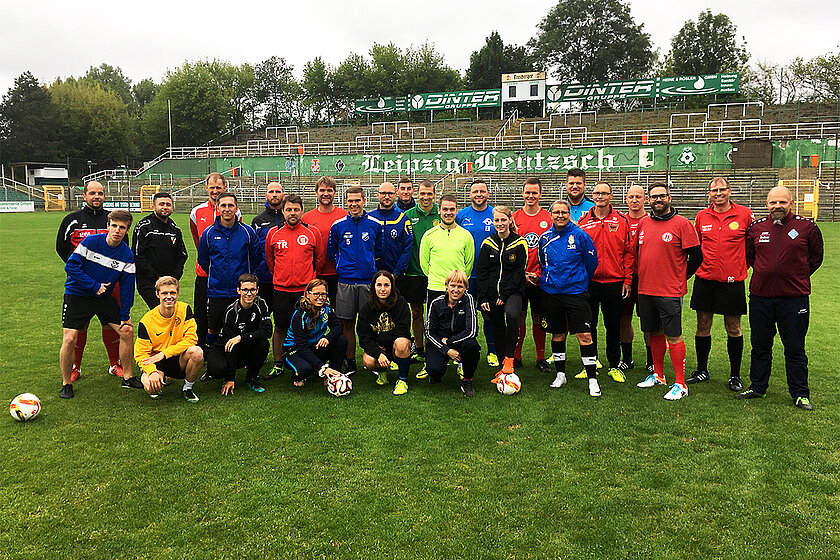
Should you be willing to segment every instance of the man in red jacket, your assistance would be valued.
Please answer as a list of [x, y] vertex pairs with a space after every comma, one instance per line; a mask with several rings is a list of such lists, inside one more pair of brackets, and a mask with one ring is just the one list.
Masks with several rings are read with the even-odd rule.
[[[282, 204], [282, 210], [285, 221], [284, 226], [271, 228], [266, 238], [265, 246], [266, 264], [273, 277], [274, 291], [273, 300], [275, 327], [281, 341], [285, 339], [295, 308], [308, 283], [315, 278], [327, 254], [321, 250], [321, 235], [317, 228], [309, 226], [301, 221], [303, 204], [301, 197], [296, 194], [286, 194]], [[273, 350], [275, 363], [282, 361], [283, 345], [274, 345]]]
[[743, 339], [741, 331], [741, 318], [747, 311], [744, 281], [747, 275], [745, 252], [746, 231], [755, 218], [751, 210], [730, 200], [731, 189], [726, 178], [716, 177], [709, 182], [708, 196], [711, 202], [708, 208], [701, 210], [695, 218], [695, 228], [700, 239], [703, 261], [696, 274], [690, 305], [697, 313], [697, 327], [695, 337], [697, 368], [685, 381], [690, 384], [709, 381], [708, 360], [711, 348], [711, 328], [715, 314], [723, 315], [725, 329], [728, 335], [727, 348], [730, 365], [729, 388], [733, 391], [741, 391], [743, 387], [740, 377], [740, 368], [743, 351]]
[[813, 410], [808, 383], [808, 363], [805, 347], [810, 312], [809, 297], [811, 290], [810, 276], [819, 268], [823, 259], [823, 242], [820, 230], [812, 221], [793, 213], [791, 193], [786, 187], [775, 187], [769, 191], [766, 204], [771, 215], [753, 223], [746, 233], [746, 263], [754, 269], [750, 284], [749, 320], [751, 331], [750, 389], [734, 396], [738, 399], [764, 398], [768, 387], [772, 361], [772, 349], [777, 327], [783, 345], [788, 386], [795, 405], [804, 410]]
[[594, 207], [584, 213], [579, 220], [578, 226], [591, 237], [597, 252], [598, 264], [589, 286], [589, 296], [593, 320], [592, 329], [593, 343], [597, 345], [596, 335], [599, 305], [603, 314], [606, 334], [606, 354], [609, 365], [608, 375], [617, 382], [622, 383], [626, 380], [624, 372], [619, 368], [621, 355], [620, 338], [620, 319], [622, 308], [622, 300], [630, 295], [635, 257], [635, 247], [631, 245], [630, 225], [626, 217], [614, 209], [611, 203], [612, 197], [611, 185], [606, 182], [597, 182], [593, 191]]

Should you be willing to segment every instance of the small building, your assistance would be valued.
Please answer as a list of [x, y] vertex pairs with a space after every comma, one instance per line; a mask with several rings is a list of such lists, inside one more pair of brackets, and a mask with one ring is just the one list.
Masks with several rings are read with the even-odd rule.
[[[69, 183], [69, 177], [67, 164], [59, 163], [23, 162], [10, 164], [11, 172], [11, 180], [23, 183], [30, 186], [55, 185], [67, 186]], [[22, 176], [19, 174], [22, 170]]]

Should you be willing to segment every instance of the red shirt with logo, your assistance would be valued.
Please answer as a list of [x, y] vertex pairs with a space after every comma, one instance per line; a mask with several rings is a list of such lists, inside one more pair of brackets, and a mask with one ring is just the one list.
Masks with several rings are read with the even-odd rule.
[[[196, 248], [198, 248], [199, 240], [205, 229], [211, 226], [215, 222], [215, 218], [219, 215], [215, 204], [208, 200], [192, 209], [190, 215], [190, 230], [192, 234]], [[196, 263], [196, 275], [202, 277], [208, 277], [207, 273]], [[237, 210], [237, 219], [241, 221], [241, 212]]]
[[610, 205], [608, 214], [603, 218], [598, 218], [595, 214], [595, 208], [590, 209], [582, 215], [578, 222], [579, 227], [591, 237], [597, 252], [598, 264], [591, 281], [605, 283], [622, 282], [629, 285], [632, 283], [635, 255], [635, 245], [631, 244], [630, 231], [630, 224], [626, 217], [617, 211]]
[[748, 208], [731, 202], [731, 208], [725, 212], [716, 212], [713, 204], [698, 213], [695, 219], [695, 227], [701, 242], [703, 261], [696, 273], [698, 277], [711, 281], [731, 283], [744, 281], [747, 276], [747, 268], [745, 246], [746, 233], [749, 226], [755, 219], [752, 211]]
[[639, 277], [639, 294], [663, 297], [681, 297], [687, 293], [686, 270], [687, 256], [686, 249], [700, 245], [697, 233], [689, 220], [675, 213], [670, 219], [661, 220], [650, 217], [641, 221], [638, 226], [637, 249], [637, 269]]
[[316, 277], [316, 271], [325, 258], [326, 252], [317, 250], [321, 242], [321, 234], [316, 228], [300, 223], [293, 227], [286, 223], [280, 228], [272, 227], [267, 234], [265, 245], [266, 262], [268, 269], [272, 274], [275, 291], [290, 292], [302, 292], [308, 283]]
[[327, 213], [321, 212], [317, 207], [303, 214], [302, 221], [308, 225], [313, 226], [320, 232], [320, 243], [318, 247], [318, 253], [325, 255], [320, 266], [317, 271], [317, 276], [329, 276], [336, 275], [335, 263], [326, 257], [329, 232], [332, 225], [338, 220], [347, 215], [347, 211], [336, 206], [331, 212]]
[[540, 235], [552, 227], [552, 221], [550, 213], [546, 210], [542, 208], [533, 216], [527, 214], [523, 208], [513, 213], [512, 217], [517, 229], [517, 233], [526, 240], [528, 248], [528, 260], [526, 268], [526, 272], [533, 273], [541, 275], [538, 254], [539, 250], [538, 245]]

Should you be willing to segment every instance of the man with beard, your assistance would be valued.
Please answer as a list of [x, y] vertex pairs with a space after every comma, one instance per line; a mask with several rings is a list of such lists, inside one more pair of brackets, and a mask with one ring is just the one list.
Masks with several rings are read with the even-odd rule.
[[[348, 211], [335, 205], [334, 200], [336, 192], [336, 181], [331, 177], [323, 176], [318, 179], [315, 187], [317, 206], [311, 210], [303, 214], [302, 218], [303, 222], [318, 229], [320, 234], [320, 244], [318, 248], [319, 253], [326, 255], [329, 235], [331, 226], [338, 220], [346, 216]], [[327, 282], [330, 305], [334, 308], [336, 300], [337, 282], [337, 275], [334, 261], [325, 257], [317, 272], [317, 277]]]
[[638, 311], [643, 332], [649, 333], [655, 371], [636, 386], [644, 388], [667, 384], [664, 372], [664, 358], [667, 344], [675, 374], [675, 382], [664, 398], [668, 400], [677, 400], [689, 395], [685, 380], [686, 349], [681, 334], [682, 297], [687, 293], [687, 280], [699, 267], [703, 258], [696, 231], [687, 219], [679, 215], [671, 205], [671, 197], [668, 186], [663, 183], [655, 183], [650, 187], [649, 194], [652, 210], [650, 217], [639, 224], [636, 249], [639, 280]]
[[380, 221], [383, 228], [383, 239], [382, 254], [377, 265], [378, 270], [386, 270], [390, 272], [396, 277], [400, 277], [406, 270], [411, 257], [411, 251], [413, 244], [413, 235], [410, 223], [403, 213], [396, 207], [395, 202], [397, 193], [393, 184], [386, 181], [381, 184], [377, 192], [378, 208], [370, 212], [370, 216]]
[[[84, 186], [83, 197], [86, 205], [82, 208], [65, 216], [59, 228], [56, 243], [56, 250], [61, 259], [66, 263], [81, 241], [89, 235], [104, 233], [108, 232], [107, 212], [103, 207], [105, 193], [104, 188], [99, 182], [92, 181]], [[102, 331], [102, 339], [105, 346], [109, 361], [109, 373], [116, 376], [122, 377], [122, 368], [119, 357], [119, 335], [110, 328], [103, 326]], [[77, 381], [81, 374], [81, 363], [87, 337], [87, 327], [79, 329], [72, 363], [71, 378], [72, 382]], [[115, 288], [114, 297], [119, 299], [119, 289]]]
[[183, 268], [188, 256], [181, 231], [171, 218], [173, 203], [171, 195], [166, 192], [157, 192], [153, 197], [153, 212], [138, 222], [135, 227], [132, 238], [132, 249], [135, 255], [137, 291], [151, 311], [160, 303], [155, 287], [157, 280], [165, 275], [179, 280], [183, 274]]
[[811, 291], [810, 276], [822, 265], [824, 247], [821, 232], [814, 222], [792, 212], [792, 199], [790, 191], [784, 187], [774, 187], [768, 194], [766, 203], [770, 216], [754, 222], [747, 232], [746, 247], [746, 261], [753, 269], [750, 285], [749, 321], [751, 329], [751, 345], [750, 388], [734, 397], [740, 399], [764, 398], [768, 387], [772, 361], [772, 347], [777, 328], [784, 348], [785, 364], [789, 392], [797, 407], [808, 411], [813, 410], [808, 383], [808, 362], [805, 345], [810, 313], [809, 295]]
[[582, 215], [594, 206], [594, 201], [585, 195], [586, 186], [585, 181], [585, 171], [574, 167], [567, 172], [566, 188], [567, 198], [571, 212], [571, 220], [577, 224]]

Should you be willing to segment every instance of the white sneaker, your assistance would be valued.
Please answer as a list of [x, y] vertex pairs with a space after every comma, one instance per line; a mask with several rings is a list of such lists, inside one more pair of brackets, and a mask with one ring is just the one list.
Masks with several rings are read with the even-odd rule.
[[657, 385], [665, 385], [665, 382], [654, 374], [652, 373], [646, 377], [643, 381], [637, 383], [637, 387], [644, 388], [653, 387]]
[[599, 385], [597, 379], [593, 378], [589, 380], [589, 393], [591, 397], [601, 397], [601, 390]]
[[675, 383], [667, 394], [664, 395], [664, 399], [669, 400], [678, 400], [684, 397], [688, 396], [688, 390], [687, 386], [682, 385]]
[[550, 385], [551, 388], [557, 388], [561, 387], [567, 383], [566, 376], [564, 372], [558, 372], [554, 380]]

